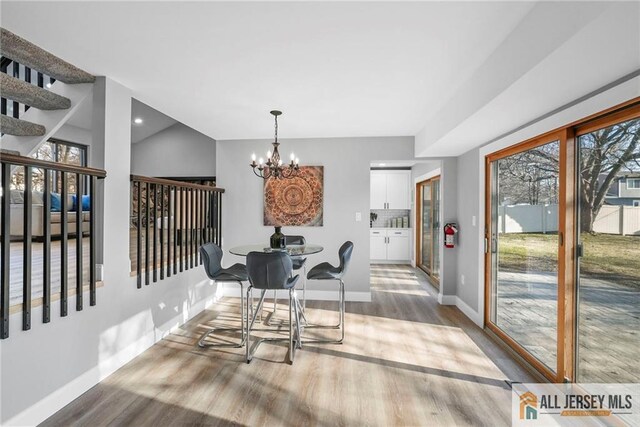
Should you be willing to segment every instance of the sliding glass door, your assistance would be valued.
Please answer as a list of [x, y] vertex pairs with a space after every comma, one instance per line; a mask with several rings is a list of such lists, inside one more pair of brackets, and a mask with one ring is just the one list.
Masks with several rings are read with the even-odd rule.
[[417, 242], [416, 247], [417, 249], [416, 260], [417, 265], [429, 275], [434, 286], [439, 287], [439, 277], [440, 261], [439, 256], [440, 234], [440, 177], [438, 176], [419, 183], [416, 188], [417, 201], [416, 205], [417, 209]]
[[577, 354], [577, 380], [584, 383], [640, 383], [640, 360], [637, 353], [640, 348], [640, 207], [633, 203], [640, 200], [640, 119], [636, 118], [611, 124], [605, 123], [590, 125], [578, 130], [577, 136], [579, 164], [578, 194], [579, 214], [578, 245]]
[[490, 321], [498, 334], [519, 348], [549, 372], [556, 372], [557, 366], [558, 329], [558, 222], [560, 141], [556, 140], [539, 141], [520, 151], [505, 154], [491, 161], [491, 250]]
[[640, 342], [640, 205], [640, 98], [632, 103], [492, 154], [486, 156], [485, 293], [485, 326], [516, 351], [532, 366], [553, 382], [578, 381], [582, 383], [640, 383], [640, 360], [637, 356]]

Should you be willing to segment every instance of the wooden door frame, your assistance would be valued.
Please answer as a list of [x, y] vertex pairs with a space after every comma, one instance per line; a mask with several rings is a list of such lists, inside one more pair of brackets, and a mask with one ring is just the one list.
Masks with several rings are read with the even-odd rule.
[[[426, 273], [434, 285], [439, 288], [440, 282], [440, 275], [434, 276], [433, 273], [433, 262], [435, 250], [440, 250], [437, 248], [433, 247], [433, 235], [432, 238], [431, 265], [431, 271], [428, 271], [421, 263], [421, 241], [422, 237], [421, 232], [423, 227], [422, 214], [422, 198], [421, 187], [428, 183], [431, 185], [432, 203], [430, 208], [432, 221], [433, 221], [433, 212], [434, 208], [433, 197], [433, 182], [437, 180], [439, 186], [441, 182], [441, 175], [436, 175], [415, 184], [416, 188], [415, 193], [416, 201], [415, 205], [416, 209], [415, 234], [415, 254], [416, 266]], [[442, 194], [439, 190], [438, 195]]]
[[[485, 326], [506, 343], [526, 361], [549, 380], [557, 382], [570, 381], [575, 383], [577, 376], [577, 318], [578, 312], [577, 289], [577, 275], [578, 261], [575, 256], [579, 230], [578, 217], [578, 158], [577, 136], [632, 119], [640, 118], [640, 96], [633, 99], [559, 128], [485, 156], [485, 237], [487, 244], [484, 261], [485, 273], [484, 316]], [[492, 162], [511, 155], [522, 152], [553, 141], [559, 141], [560, 146], [559, 161], [558, 246], [557, 357], [556, 373], [552, 371], [491, 321], [491, 285], [492, 279], [491, 226], [492, 216], [491, 195]]]

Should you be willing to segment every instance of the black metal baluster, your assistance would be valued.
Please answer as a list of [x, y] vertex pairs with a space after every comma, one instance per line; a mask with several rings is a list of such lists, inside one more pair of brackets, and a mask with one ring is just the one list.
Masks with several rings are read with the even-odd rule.
[[0, 262], [1, 269], [0, 298], [0, 338], [5, 339], [9, 337], [9, 322], [10, 274], [10, 196], [11, 166], [3, 162], [1, 166], [2, 205], [1, 232], [2, 230], [1, 242], [2, 256]]
[[63, 171], [60, 171], [61, 177], [61, 213], [60, 211], [61, 219], [60, 223], [61, 229], [61, 287], [60, 308], [61, 316], [64, 317], [68, 315], [68, 241], [67, 196], [67, 173]]
[[37, 74], [37, 84], [40, 88], [44, 88], [44, 77], [43, 73], [39, 72]]
[[149, 234], [150, 212], [150, 184], [147, 182], [145, 186], [146, 194], [145, 198], [146, 204], [145, 210], [146, 214], [145, 233], [145, 285], [149, 285], [150, 281], [150, 264], [150, 258], [149, 254], [150, 250], [149, 243], [150, 238]]
[[157, 192], [158, 188], [157, 184], [152, 184], [153, 188], [153, 212], [152, 216], [153, 218], [152, 228], [153, 234], [153, 249], [152, 253], [153, 259], [152, 258], [153, 280], [154, 284], [158, 280], [157, 273], [157, 220], [158, 205]]
[[165, 232], [164, 221], [165, 216], [164, 213], [164, 199], [165, 189], [164, 185], [160, 185], [160, 267], [159, 265], [160, 273], [160, 280], [164, 280], [164, 236]]
[[82, 188], [83, 177], [78, 172], [75, 177], [76, 181], [76, 242], [76, 311], [81, 311], [83, 307], [83, 242], [82, 217], [83, 213], [82, 206], [82, 197], [83, 193]]
[[[27, 83], [31, 83], [31, 68], [25, 66], [25, 80]], [[31, 107], [27, 105], [26, 105], [25, 106], [25, 112]]]
[[179, 226], [178, 223], [178, 215], [177, 217], [178, 209], [178, 188], [174, 186], [173, 191], [173, 201], [172, 199], [173, 207], [173, 249], [172, 253], [173, 259], [173, 274], [177, 274], [178, 270], [177, 269], [177, 241], [178, 237], [177, 230]]
[[[7, 73], [7, 71], [8, 65], [13, 61], [8, 58], [2, 57], [0, 61], [0, 72]], [[3, 115], [7, 115], [7, 99], [3, 97], [0, 97], [0, 113]]]
[[190, 242], [189, 246], [190, 260], [190, 268], [194, 268], [194, 260], [195, 256], [194, 247], [195, 246], [194, 239], [195, 219], [194, 214], [195, 216], [195, 192], [193, 188], [190, 188], [189, 205], [189, 217], [190, 225], [189, 230]]
[[45, 168], [44, 172], [43, 217], [43, 230], [44, 234], [43, 249], [43, 323], [50, 323], [51, 289], [51, 214], [50, 203], [51, 199], [50, 190], [50, 171]]
[[[19, 104], [17, 101], [13, 101], [13, 117], [17, 119], [19, 118]], [[13, 61], [13, 77], [20, 79], [19, 78], [19, 63], [15, 61]]]
[[31, 273], [32, 269], [32, 180], [31, 166], [24, 166], [24, 180], [23, 233], [23, 326], [22, 330], [29, 330], [31, 327], [31, 281], [32, 277]]
[[184, 199], [184, 195], [185, 189], [181, 187], [180, 190], [180, 206], [179, 211], [180, 219], [179, 224], [180, 222], [179, 241], [180, 248], [179, 259], [179, 271], [183, 273], [184, 255], [185, 255], [184, 251], [185, 237], [184, 239], [185, 231], [185, 227], [186, 219], [184, 213], [185, 206]]
[[210, 193], [207, 189], [204, 194], [205, 194], [205, 203], [204, 210], [205, 208], [204, 217], [205, 224], [204, 237], [204, 242], [205, 244], [210, 242], [209, 235], [209, 209], [210, 197]]
[[222, 244], [222, 193], [218, 193], [218, 198], [219, 202], [218, 205], [219, 209], [218, 220], [219, 221], [218, 228], [218, 243], [221, 248]]
[[137, 213], [136, 218], [137, 222], [136, 227], [137, 237], [137, 251], [136, 258], [137, 264], [136, 268], [137, 272], [137, 287], [140, 288], [142, 287], [142, 242], [142, 229], [141, 224], [142, 220], [141, 201], [142, 197], [141, 190], [142, 184], [139, 180], [138, 182], [133, 184], [137, 186]]
[[197, 254], [196, 259], [196, 266], [199, 266], [201, 264], [200, 255], [200, 248], [202, 244], [202, 229], [203, 229], [201, 212], [202, 206], [202, 196], [201, 198], [202, 193], [200, 189], [196, 190], [197, 197], [196, 202], [197, 202], [196, 211], [196, 220], [197, 224], [196, 237], [196, 242], [195, 253]]
[[89, 277], [90, 303], [91, 307], [96, 305], [96, 252], [95, 229], [95, 189], [97, 177], [91, 175], [89, 183], [90, 188], [89, 191], [89, 216], [90, 214], [89, 223], [89, 237], [90, 241], [89, 250], [89, 266], [90, 264]]
[[167, 186], [167, 204], [168, 202], [167, 211], [167, 223], [168, 227], [167, 234], [167, 257], [166, 276], [171, 278], [172, 272], [172, 252], [171, 250], [174, 243], [172, 245], [172, 235], [173, 237], [172, 228], [173, 213], [172, 206], [173, 203], [172, 198], [172, 186]]
[[192, 200], [190, 187], [185, 189], [186, 195], [185, 207], [186, 227], [186, 244], [185, 249], [187, 254], [187, 258], [185, 261], [185, 269], [189, 270], [188, 269], [192, 267], [191, 254], [191, 240], [190, 236], [191, 232], [191, 209], [190, 207]]

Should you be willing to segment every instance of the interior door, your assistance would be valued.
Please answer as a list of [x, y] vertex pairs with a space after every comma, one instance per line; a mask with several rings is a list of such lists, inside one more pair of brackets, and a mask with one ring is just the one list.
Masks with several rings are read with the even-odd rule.
[[419, 266], [429, 274], [431, 274], [432, 268], [432, 257], [433, 251], [432, 238], [433, 234], [432, 207], [432, 192], [431, 181], [428, 181], [420, 185], [422, 198], [421, 207], [421, 220], [420, 225], [421, 233], [420, 246], [421, 250], [419, 262]]

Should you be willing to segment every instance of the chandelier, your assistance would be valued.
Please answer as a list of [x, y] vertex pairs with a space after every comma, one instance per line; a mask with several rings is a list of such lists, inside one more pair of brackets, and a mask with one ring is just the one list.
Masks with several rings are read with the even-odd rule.
[[284, 166], [278, 150], [280, 144], [278, 141], [278, 116], [282, 114], [282, 112], [277, 110], [269, 111], [275, 117], [275, 138], [273, 143], [273, 153], [269, 150], [266, 155], [267, 159], [265, 163], [263, 158], [260, 158], [256, 164], [256, 155], [252, 153], [252, 161], [250, 165], [255, 175], [266, 180], [267, 179], [272, 177], [276, 179], [285, 178], [291, 178], [297, 175], [299, 168], [299, 160], [292, 152], [290, 156], [290, 163]]

